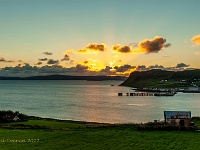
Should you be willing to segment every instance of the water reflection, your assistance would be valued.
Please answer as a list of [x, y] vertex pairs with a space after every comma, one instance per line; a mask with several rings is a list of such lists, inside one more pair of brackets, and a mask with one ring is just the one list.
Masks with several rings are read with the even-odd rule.
[[156, 119], [164, 119], [164, 110], [191, 111], [192, 116], [200, 116], [200, 111], [199, 107], [200, 101], [199, 99], [200, 93], [191, 94], [193, 93], [179, 93], [174, 96], [170, 97], [141, 96], [118, 96], [118, 93], [127, 93], [133, 92], [130, 87], [110, 86], [111, 85], [117, 85], [121, 83], [117, 81], [94, 82], [80, 81], [18, 81], [0, 81], [3, 88], [0, 89], [0, 110], [8, 110], [19, 111], [26, 114], [44, 117], [49, 117], [63, 119], [67, 119], [98, 122], [121, 123], [136, 123], [152, 121]]

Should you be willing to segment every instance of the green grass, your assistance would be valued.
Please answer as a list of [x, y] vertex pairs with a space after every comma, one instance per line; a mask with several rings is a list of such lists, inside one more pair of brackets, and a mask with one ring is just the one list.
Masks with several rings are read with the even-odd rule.
[[[42, 119], [40, 120], [31, 120], [27, 122], [15, 123], [10, 123], [6, 125], [12, 126], [21, 124], [35, 126], [44, 126], [48, 129], [14, 129], [0, 128], [0, 150], [33, 150], [37, 149], [42, 150], [48, 149], [49, 150], [56, 150], [54, 149], [63, 150], [67, 149], [72, 150], [78, 149], [85, 150], [89, 150], [93, 149], [97, 150], [108, 149], [119, 150], [123, 149], [146, 150], [169, 150], [173, 149], [178, 150], [182, 149], [187, 150], [198, 150], [200, 146], [200, 132], [196, 131], [192, 132], [186, 131], [137, 131], [134, 125], [106, 125], [93, 123], [86, 124], [88, 123], [77, 122], [49, 120]], [[199, 123], [198, 119], [195, 121]], [[16, 142], [17, 140], [22, 142]]]
[[183, 87], [189, 87], [192, 85], [185, 83], [178, 83], [174, 80], [169, 80], [165, 82], [161, 82], [162, 79], [158, 78], [156, 79], [145, 79], [136, 81], [129, 86], [135, 87], [146, 88], [175, 88], [180, 87], [178, 88]]
[[[189, 149], [194, 150], [200, 147], [200, 132], [181, 132], [175, 131], [171, 132], [163, 131], [136, 131], [129, 128], [112, 128], [89, 128], [74, 130], [63, 131], [61, 130], [32, 130], [28, 129], [24, 130], [20, 129], [21, 130], [11, 129], [13, 130], [5, 129], [0, 129], [0, 140], [4, 139], [25, 140], [26, 142], [19, 143], [13, 142], [0, 142], [0, 146], [1, 150], [8, 150], [10, 149], [14, 150], [21, 149], [19, 150], [31, 149], [29, 150], [40, 149], [42, 150], [47, 149], [51, 150], [56, 149], [146, 149], [144, 150], [161, 149], [166, 150], [171, 149], [175, 149], [179, 150], [182, 149], [186, 150]], [[40, 139], [36, 142], [28, 142], [28, 139]]]
[[22, 125], [20, 124], [31, 126], [39, 126], [46, 127], [52, 129], [61, 129], [76, 128], [80, 128], [85, 126], [85, 124], [78, 123], [65, 121], [48, 120], [44, 119], [43, 121], [43, 119], [41, 120], [31, 120], [24, 122], [17, 122], [7, 124], [9, 125]]

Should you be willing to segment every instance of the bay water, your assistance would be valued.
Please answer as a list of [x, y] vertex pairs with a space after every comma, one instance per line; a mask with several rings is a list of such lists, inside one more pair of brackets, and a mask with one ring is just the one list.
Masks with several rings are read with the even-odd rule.
[[[67, 80], [0, 80], [0, 110], [7, 110], [18, 111], [25, 114], [35, 116], [69, 120], [86, 121], [110, 123], [136, 123], [147, 122], [155, 120], [164, 120], [164, 110], [191, 111], [192, 116], [200, 116], [200, 93], [178, 93], [174, 96], [167, 96], [169, 97], [162, 96], [158, 97], [154, 96], [126, 96], [126, 93], [135, 92], [129, 87], [117, 86], [124, 81], [87, 81], [79, 80], [75, 81]], [[123, 93], [123, 96], [118, 96], [118, 93]]]

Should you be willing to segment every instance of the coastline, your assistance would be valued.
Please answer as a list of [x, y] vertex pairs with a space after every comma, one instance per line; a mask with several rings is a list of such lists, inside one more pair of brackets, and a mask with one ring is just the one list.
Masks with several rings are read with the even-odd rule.
[[52, 121], [63, 122], [68, 123], [72, 123], [85, 124], [85, 125], [88, 124], [92, 124], [96, 125], [98, 124], [101, 125], [99, 124], [106, 125], [110, 125], [113, 123], [108, 123], [96, 122], [84, 121], [76, 120], [72, 120], [68, 119], [70, 120], [61, 119], [51, 118], [41, 117], [33, 116], [29, 116], [29, 119], [32, 120], [41, 120]]
[[166, 90], [155, 89], [151, 89], [137, 88], [133, 88], [132, 90], [144, 92], [172, 92], [170, 91], [176, 92], [191, 93], [200, 93], [200, 90], [191, 90], [185, 89], [187, 90], [183, 89], [179, 90], [181, 89], [178, 90], [172, 90], [164, 89]]

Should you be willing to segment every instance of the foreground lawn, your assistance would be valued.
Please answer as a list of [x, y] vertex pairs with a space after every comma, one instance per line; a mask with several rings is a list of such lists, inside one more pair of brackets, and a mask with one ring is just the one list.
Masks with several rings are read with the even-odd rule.
[[94, 124], [90, 125], [82, 123], [66, 122], [60, 122], [49, 120], [32, 120], [23, 123], [29, 125], [38, 126], [42, 125], [44, 128], [46, 125], [46, 129], [30, 129], [0, 128], [0, 150], [32, 150], [39, 149], [43, 150], [48, 149], [48, 150], [63, 149], [71, 150], [78, 149], [90, 149], [88, 150], [97, 149], [101, 150], [104, 149], [111, 149], [115, 150], [118, 149], [151, 150], [155, 149], [162, 150], [180, 149], [189, 150], [194, 150], [199, 149], [200, 145], [200, 132], [196, 131], [192, 132], [186, 131], [137, 131], [133, 125], [102, 125]]

